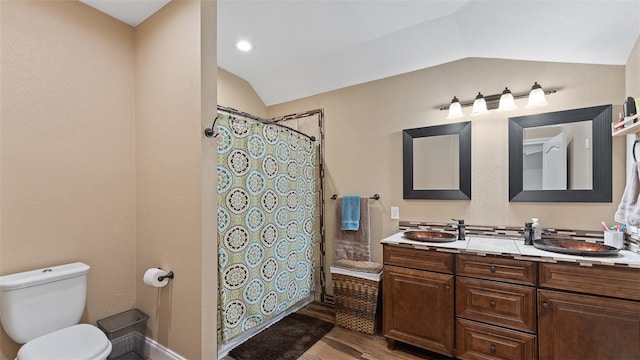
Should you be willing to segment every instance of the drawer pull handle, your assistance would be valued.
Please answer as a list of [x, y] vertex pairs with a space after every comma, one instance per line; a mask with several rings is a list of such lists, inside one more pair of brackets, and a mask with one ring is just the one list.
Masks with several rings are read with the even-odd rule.
[[549, 303], [545, 301], [546, 302], [542, 302], [542, 308], [544, 309], [548, 309], [549, 307]]
[[495, 308], [496, 306], [496, 302], [492, 300], [493, 301], [489, 301], [491, 302], [489, 303], [492, 308]]
[[490, 348], [490, 352], [492, 353], [496, 353], [497, 349], [495, 345], [491, 345]]
[[448, 291], [450, 290], [450, 286], [449, 285], [445, 285], [445, 290]]
[[495, 273], [496, 272], [496, 268], [493, 264], [491, 267], [490, 265], [490, 271], [491, 273]]

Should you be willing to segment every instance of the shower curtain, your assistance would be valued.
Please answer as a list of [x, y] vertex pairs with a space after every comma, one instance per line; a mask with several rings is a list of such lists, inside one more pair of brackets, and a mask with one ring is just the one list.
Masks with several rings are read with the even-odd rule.
[[316, 145], [309, 138], [285, 127], [219, 113], [216, 120], [216, 130], [218, 134], [218, 211], [217, 215], [218, 227], [219, 323], [219, 338], [224, 343], [250, 329], [269, 322], [298, 302], [311, 297], [315, 286], [313, 266], [317, 227], [318, 211], [316, 189]]

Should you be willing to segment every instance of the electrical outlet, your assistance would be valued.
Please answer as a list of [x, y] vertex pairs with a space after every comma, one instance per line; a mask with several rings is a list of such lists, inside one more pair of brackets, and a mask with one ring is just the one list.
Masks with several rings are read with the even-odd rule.
[[394, 220], [399, 220], [399, 207], [392, 207], [390, 208], [391, 212], [391, 219]]

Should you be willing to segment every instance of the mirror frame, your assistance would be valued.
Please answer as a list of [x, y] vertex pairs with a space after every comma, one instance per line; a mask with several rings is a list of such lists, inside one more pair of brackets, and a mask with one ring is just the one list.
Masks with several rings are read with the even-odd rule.
[[[407, 129], [403, 130], [403, 199], [430, 199], [453, 200], [467, 200], [471, 199], [471, 121], [458, 123]], [[413, 151], [413, 140], [419, 138], [444, 135], [455, 135], [459, 135], [459, 189], [414, 189], [413, 174], [414, 176], [413, 165], [414, 154]]]
[[[611, 133], [612, 111], [612, 104], [591, 107], [509, 118], [509, 202], [612, 202], [612, 138]], [[523, 190], [523, 132], [525, 128], [585, 121], [592, 121], [592, 190]]]

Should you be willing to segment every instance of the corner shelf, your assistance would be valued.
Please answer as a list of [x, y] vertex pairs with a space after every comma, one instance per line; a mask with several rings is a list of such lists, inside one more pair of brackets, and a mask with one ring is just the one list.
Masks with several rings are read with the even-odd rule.
[[[623, 122], [613, 123], [611, 124], [612, 130], [612, 136], [623, 136], [629, 134], [640, 132], [640, 122], [633, 122], [639, 119], [639, 114], [637, 114], [629, 117], [625, 117]], [[616, 130], [615, 127], [619, 125], [622, 125], [626, 127]]]

